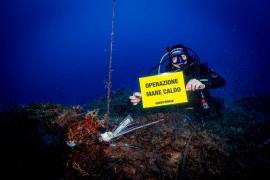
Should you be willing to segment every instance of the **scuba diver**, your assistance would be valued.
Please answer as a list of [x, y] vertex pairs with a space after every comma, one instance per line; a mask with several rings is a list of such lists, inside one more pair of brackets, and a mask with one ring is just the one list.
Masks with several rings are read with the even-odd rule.
[[[195, 111], [192, 116], [192, 118], [215, 116], [219, 111], [222, 107], [221, 103], [217, 101], [217, 99], [211, 96], [208, 89], [213, 89], [222, 87], [226, 85], [226, 80], [211, 69], [207, 67], [207, 63], [201, 64], [198, 56], [192, 49], [188, 48], [181, 44], [179, 44], [172, 47], [172, 48], [168, 47], [166, 48], [169, 62], [165, 70], [167, 72], [172, 72], [183, 71], [184, 77], [184, 81], [186, 84], [186, 90], [188, 99], [188, 103], [182, 103], [175, 106], [179, 106], [182, 109]], [[141, 100], [142, 96], [140, 92], [136, 92], [131, 96], [129, 97], [130, 101], [136, 106]], [[193, 51], [190, 54], [188, 50]], [[160, 62], [159, 67], [161, 63]]]

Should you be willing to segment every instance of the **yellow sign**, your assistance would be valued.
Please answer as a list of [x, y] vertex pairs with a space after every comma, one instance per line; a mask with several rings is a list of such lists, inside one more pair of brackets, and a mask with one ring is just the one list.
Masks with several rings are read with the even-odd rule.
[[165, 73], [160, 75], [145, 77], [139, 78], [141, 92], [142, 94], [142, 98], [143, 108], [153, 107], [166, 105], [170, 105], [179, 103], [188, 102], [186, 93], [184, 80], [182, 71], [178, 72], [172, 73]]

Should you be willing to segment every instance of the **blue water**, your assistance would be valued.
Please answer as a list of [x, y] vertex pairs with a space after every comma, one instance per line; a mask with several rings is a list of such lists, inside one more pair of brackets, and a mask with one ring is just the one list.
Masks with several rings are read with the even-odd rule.
[[[161, 58], [166, 52], [166, 47], [181, 43], [196, 51], [202, 62], [208, 62], [209, 66], [226, 79], [228, 84], [224, 87], [210, 92], [215, 96], [222, 97], [228, 102], [236, 98], [263, 93], [269, 93], [269, 86], [270, 73], [268, 69], [270, 53], [270, 10], [270, 0], [228, 0], [224, 1], [210, 0], [206, 1], [190, 0], [137, 0], [116, 0], [115, 12], [112, 73], [112, 90], [117, 90], [123, 86], [128, 90], [139, 91], [139, 77], [146, 76], [149, 70], [159, 62]], [[110, 57], [110, 43], [112, 28], [112, 7], [113, 1], [87, 0], [78, 1], [72, 0], [26, 0], [0, 0], [0, 56], [1, 60], [0, 71], [0, 104], [21, 103], [19, 104], [50, 102], [72, 105], [85, 104], [106, 94], [105, 83], [108, 79], [108, 69]], [[153, 73], [158, 73], [155, 69]]]

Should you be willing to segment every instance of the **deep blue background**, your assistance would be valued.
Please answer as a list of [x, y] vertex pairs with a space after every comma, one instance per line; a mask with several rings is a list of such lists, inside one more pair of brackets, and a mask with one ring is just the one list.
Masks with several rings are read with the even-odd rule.
[[[227, 102], [235, 98], [263, 93], [269, 93], [269, 86], [270, 71], [268, 67], [270, 54], [270, 0], [228, 0], [224, 1], [210, 0], [205, 1], [191, 0], [117, 0], [115, 10], [115, 34], [113, 47], [112, 82], [112, 90], [120, 89], [123, 84], [127, 90], [139, 91], [139, 77], [146, 76], [149, 70], [160, 61], [160, 59], [166, 51], [166, 46], [182, 43], [196, 51], [202, 62], [208, 62], [210, 67], [227, 80], [226, 87], [211, 91], [214, 96], [225, 97]], [[110, 55], [110, 37], [112, 21], [112, 7], [113, 1], [84, 0], [0, 0], [0, 56], [1, 60], [0, 71], [0, 104], [19, 103], [38, 103], [43, 102], [62, 103], [70, 105], [85, 104], [106, 94], [105, 83], [108, 78], [108, 70]]]

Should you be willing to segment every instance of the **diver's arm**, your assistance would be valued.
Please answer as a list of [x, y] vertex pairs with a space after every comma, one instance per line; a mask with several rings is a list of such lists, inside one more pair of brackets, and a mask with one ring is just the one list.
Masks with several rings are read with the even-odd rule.
[[226, 80], [211, 69], [209, 68], [207, 68], [206, 75], [207, 81], [203, 83], [206, 85], [206, 88], [211, 89], [219, 88], [225, 86], [226, 84]]

